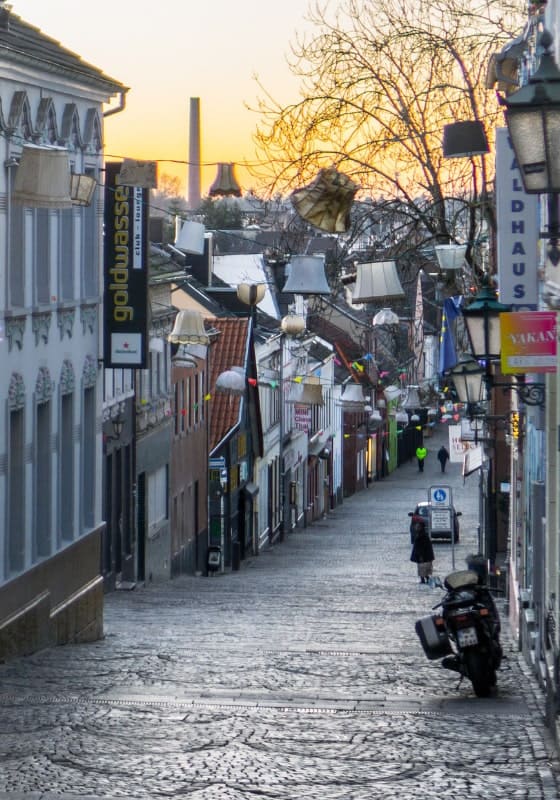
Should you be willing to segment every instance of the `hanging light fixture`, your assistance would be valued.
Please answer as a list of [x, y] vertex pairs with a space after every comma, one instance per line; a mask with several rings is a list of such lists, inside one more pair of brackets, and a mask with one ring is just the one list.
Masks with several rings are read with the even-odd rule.
[[306, 325], [304, 318], [298, 315], [292, 314], [288, 314], [281, 319], [281, 328], [284, 333], [289, 336], [297, 336], [305, 331]]
[[13, 201], [29, 207], [56, 208], [60, 209], [71, 208], [72, 202], [70, 191], [71, 176], [68, 152], [65, 148], [55, 147], [42, 147], [31, 145], [25, 145], [22, 150], [20, 161], [15, 176], [12, 197]]
[[97, 186], [97, 182], [95, 178], [86, 174], [72, 172], [71, 176], [70, 193], [72, 205], [87, 206], [91, 205], [94, 193]]
[[449, 270], [454, 271], [461, 270], [465, 263], [466, 245], [452, 244], [434, 245], [435, 253], [441, 270]]
[[173, 344], [190, 344], [195, 345], [197, 344], [208, 345], [209, 341], [209, 336], [205, 330], [203, 318], [199, 311], [191, 310], [180, 310], [176, 316], [173, 329], [168, 337], [168, 341]]
[[244, 395], [246, 387], [246, 380], [243, 368], [233, 368], [233, 367], [221, 373], [216, 380], [215, 389], [216, 392], [227, 394], [235, 396], [240, 396]]
[[402, 287], [394, 260], [357, 264], [356, 283], [351, 300], [352, 304], [369, 302], [385, 298], [396, 298], [404, 296], [404, 291]]
[[469, 157], [489, 153], [489, 146], [482, 122], [477, 120], [467, 120], [444, 125], [443, 140], [443, 153], [444, 157], [452, 158], [459, 157]]
[[309, 295], [330, 294], [331, 290], [326, 278], [325, 271], [325, 257], [322, 255], [296, 255], [291, 257], [290, 261], [287, 267], [289, 271], [287, 280], [283, 288], [283, 293], [291, 293], [303, 295]]
[[398, 315], [389, 308], [383, 308], [378, 312], [374, 315], [372, 323], [375, 327], [381, 326], [398, 325], [400, 321]]
[[350, 178], [331, 167], [330, 169], [321, 169], [312, 183], [292, 193], [291, 202], [301, 218], [320, 229], [332, 233], [344, 233], [350, 228], [350, 211], [354, 197], [359, 187]]
[[209, 190], [209, 196], [214, 197], [241, 197], [242, 193], [241, 188], [235, 176], [234, 167], [234, 163], [219, 163], [216, 177]]
[[205, 226], [201, 223], [186, 220], [181, 227], [175, 242], [175, 247], [183, 251], [191, 254], [202, 255], [204, 252], [205, 230]]

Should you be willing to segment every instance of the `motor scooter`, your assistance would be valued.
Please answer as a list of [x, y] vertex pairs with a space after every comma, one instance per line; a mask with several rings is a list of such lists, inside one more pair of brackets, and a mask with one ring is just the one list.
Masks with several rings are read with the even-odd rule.
[[480, 574], [473, 570], [462, 570], [449, 574], [444, 580], [445, 594], [440, 603], [433, 607], [442, 611], [422, 618], [416, 622], [415, 629], [428, 660], [442, 659], [443, 667], [457, 672], [470, 680], [477, 697], [488, 697], [496, 688], [496, 673], [502, 660], [502, 648], [499, 641], [500, 625], [499, 615], [492, 594], [481, 578]]

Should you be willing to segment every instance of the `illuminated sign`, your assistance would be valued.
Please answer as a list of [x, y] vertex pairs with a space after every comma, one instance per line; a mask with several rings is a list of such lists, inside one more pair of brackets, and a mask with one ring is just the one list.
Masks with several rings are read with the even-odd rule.
[[556, 372], [557, 348], [556, 312], [551, 311], [500, 313], [501, 366], [503, 374], [512, 374], [530, 372]]
[[119, 181], [120, 163], [106, 163], [105, 192], [104, 281], [104, 366], [108, 368], [146, 368], [148, 347], [148, 208], [149, 190], [138, 186], [121, 185]]

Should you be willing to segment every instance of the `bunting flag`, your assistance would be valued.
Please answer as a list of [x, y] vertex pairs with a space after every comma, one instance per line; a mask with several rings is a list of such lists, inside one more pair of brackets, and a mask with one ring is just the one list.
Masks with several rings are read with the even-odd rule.
[[462, 295], [446, 298], [443, 305], [440, 339], [439, 368], [439, 374], [443, 374], [452, 368], [457, 364], [457, 356], [453, 331], [453, 324], [460, 312], [463, 300]]

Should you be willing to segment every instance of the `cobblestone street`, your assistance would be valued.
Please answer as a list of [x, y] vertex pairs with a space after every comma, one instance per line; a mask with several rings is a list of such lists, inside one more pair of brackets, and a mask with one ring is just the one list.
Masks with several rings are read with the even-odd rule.
[[[423, 474], [412, 461], [345, 502], [326, 519], [289, 534], [283, 543], [242, 564], [240, 571], [208, 578], [183, 577], [167, 584], [116, 592], [106, 597], [105, 639], [92, 645], [58, 647], [0, 667], [0, 800], [63, 798], [174, 798], [236, 800], [259, 797], [286, 800], [398, 800], [475, 798], [479, 800], [556, 800], [558, 765], [543, 722], [544, 699], [506, 628], [503, 638], [506, 656], [498, 676], [498, 696], [477, 700], [470, 684], [426, 659], [414, 631], [414, 622], [438, 602], [443, 592], [419, 584], [410, 556], [409, 512], [431, 485], [450, 484], [461, 519], [461, 540], [454, 553], [457, 568], [464, 568], [466, 554], [477, 551], [478, 475], [462, 480], [459, 464], [450, 464], [443, 476], [435, 456], [446, 430], [425, 441], [429, 451]], [[450, 543], [435, 544], [435, 573], [444, 576], [453, 567]]]

